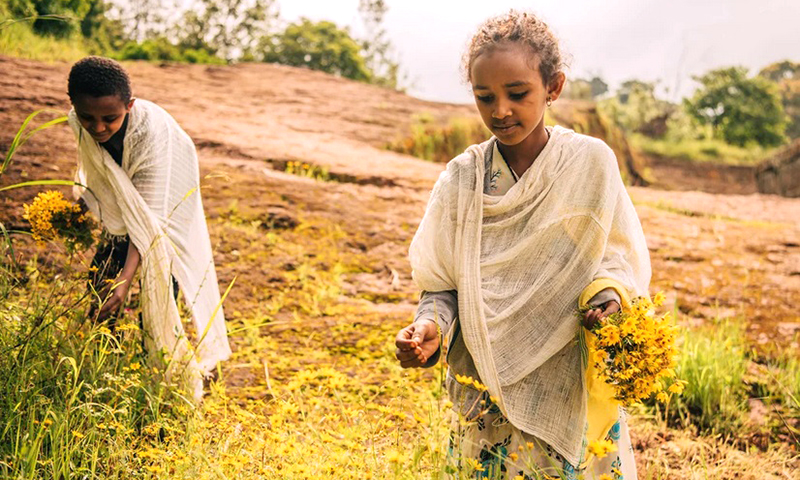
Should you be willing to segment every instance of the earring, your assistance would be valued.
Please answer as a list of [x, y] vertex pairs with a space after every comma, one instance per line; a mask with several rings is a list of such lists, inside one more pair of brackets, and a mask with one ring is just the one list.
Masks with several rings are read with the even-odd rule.
[[548, 108], [549, 107], [552, 105], [552, 99], [549, 95], [546, 100], [546, 104]]

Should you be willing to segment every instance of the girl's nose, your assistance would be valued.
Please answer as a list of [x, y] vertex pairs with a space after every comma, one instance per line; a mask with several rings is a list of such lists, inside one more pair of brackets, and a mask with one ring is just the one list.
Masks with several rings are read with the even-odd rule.
[[492, 115], [494, 118], [499, 119], [505, 118], [511, 114], [511, 109], [509, 103], [500, 99], [496, 102], [496, 107], [493, 112]]

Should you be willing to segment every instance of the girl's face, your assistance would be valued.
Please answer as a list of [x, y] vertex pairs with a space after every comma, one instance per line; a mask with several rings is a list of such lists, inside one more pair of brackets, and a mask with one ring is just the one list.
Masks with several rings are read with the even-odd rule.
[[76, 96], [72, 101], [77, 117], [83, 128], [87, 130], [93, 139], [101, 143], [108, 141], [123, 125], [125, 116], [130, 110], [134, 102], [134, 98], [126, 105], [118, 95], [111, 95], [96, 97], [81, 94]]
[[549, 86], [545, 86], [538, 68], [539, 60], [538, 56], [532, 59], [529, 52], [522, 46], [512, 44], [493, 49], [480, 55], [474, 59], [470, 72], [470, 79], [477, 106], [483, 121], [502, 144], [511, 146], [519, 144], [538, 128], [544, 128], [544, 115], [548, 95], [554, 101], [559, 95], [564, 83], [564, 75], [560, 72]]

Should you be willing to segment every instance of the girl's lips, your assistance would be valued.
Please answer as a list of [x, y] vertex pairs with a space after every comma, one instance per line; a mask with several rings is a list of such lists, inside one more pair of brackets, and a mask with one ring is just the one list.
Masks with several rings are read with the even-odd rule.
[[494, 125], [493, 128], [496, 132], [503, 133], [507, 133], [515, 128], [520, 124], [513, 124], [509, 125]]

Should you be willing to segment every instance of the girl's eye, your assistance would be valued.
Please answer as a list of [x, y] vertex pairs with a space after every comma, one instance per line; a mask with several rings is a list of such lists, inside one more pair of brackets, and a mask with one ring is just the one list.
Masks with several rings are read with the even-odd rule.
[[476, 96], [476, 98], [480, 101], [484, 103], [490, 103], [493, 99], [494, 97], [491, 95], [487, 95], [489, 96]]
[[104, 117], [103, 120], [108, 123], [112, 123], [114, 121], [119, 117], [115, 116], [113, 117]]
[[526, 91], [525, 92], [515, 93], [511, 93], [509, 94], [509, 98], [513, 100], [521, 100], [530, 92]]

